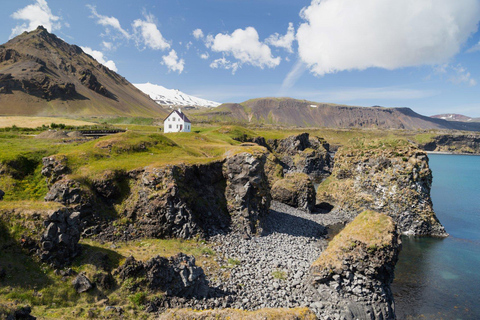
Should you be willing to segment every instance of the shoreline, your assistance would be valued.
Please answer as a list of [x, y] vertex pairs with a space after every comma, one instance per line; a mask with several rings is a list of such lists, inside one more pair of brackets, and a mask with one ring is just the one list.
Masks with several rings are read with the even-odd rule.
[[423, 150], [428, 154], [432, 154], [449, 155], [459, 155], [476, 156], [480, 156], [480, 153], [463, 153], [447, 151], [427, 151]]

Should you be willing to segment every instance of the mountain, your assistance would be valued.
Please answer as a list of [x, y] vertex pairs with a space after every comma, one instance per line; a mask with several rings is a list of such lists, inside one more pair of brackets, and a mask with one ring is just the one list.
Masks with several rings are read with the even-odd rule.
[[216, 107], [220, 105], [220, 103], [215, 102], [192, 96], [175, 89], [168, 89], [162, 86], [149, 83], [143, 84], [133, 84], [138, 88], [156, 102], [161, 105], [178, 106], [187, 106], [210, 107]]
[[215, 109], [197, 113], [194, 118], [198, 120], [261, 124], [269, 124], [285, 126], [302, 127], [362, 128], [399, 129], [415, 130], [422, 129], [446, 129], [480, 131], [480, 123], [454, 122], [423, 116], [408, 108], [360, 107], [313, 102], [288, 98], [260, 98], [239, 103], [231, 103], [223, 104]]
[[70, 116], [74, 115], [91, 116], [130, 116], [163, 117], [167, 115], [166, 111], [121, 76], [99, 63], [92, 57], [84, 52], [79, 46], [69, 44], [40, 26], [35, 31], [25, 32], [0, 46], [0, 114], [5, 115]]
[[438, 114], [440, 115], [435, 115], [431, 116], [431, 118], [442, 119], [450, 121], [454, 121], [471, 122], [479, 122], [480, 120], [480, 118], [472, 118], [464, 115], [458, 114]]

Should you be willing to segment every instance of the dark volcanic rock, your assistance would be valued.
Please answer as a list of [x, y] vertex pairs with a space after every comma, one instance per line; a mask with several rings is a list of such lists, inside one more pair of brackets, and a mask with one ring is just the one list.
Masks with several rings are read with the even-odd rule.
[[109, 290], [114, 288], [115, 286], [115, 280], [110, 272], [106, 273], [105, 272], [101, 272], [94, 275], [93, 278], [94, 283], [100, 288], [105, 290]]
[[282, 140], [269, 140], [268, 142], [271, 147], [271, 149], [275, 151], [282, 163], [285, 173], [296, 172], [300, 172], [308, 174], [311, 177], [315, 179], [321, 179], [329, 175], [331, 171], [332, 161], [329, 152], [329, 145], [323, 139], [316, 137], [309, 137], [309, 133], [303, 133], [298, 135], [289, 137]]
[[431, 141], [424, 143], [419, 145], [420, 148], [426, 151], [445, 152], [457, 153], [476, 154], [480, 154], [480, 135], [476, 134], [447, 134], [443, 135], [439, 135], [431, 139]]
[[315, 190], [313, 184], [308, 175], [301, 173], [292, 173], [285, 176], [285, 178], [277, 181], [272, 187], [271, 192], [273, 200], [275, 200], [285, 204], [308, 211], [312, 211], [315, 206]]
[[80, 188], [80, 184], [76, 181], [71, 180], [67, 178], [63, 179], [55, 182], [50, 188], [47, 194], [44, 199], [47, 201], [53, 201], [58, 202], [65, 205], [81, 204], [88, 199], [83, 197], [84, 193], [82, 189]]
[[224, 165], [224, 175], [227, 181], [225, 196], [228, 206], [228, 210], [232, 218], [232, 229], [236, 232], [249, 236], [261, 233], [262, 220], [264, 216], [268, 214], [271, 198], [268, 182], [264, 168], [266, 160], [266, 155], [255, 156], [248, 153], [241, 153], [227, 159]]
[[3, 200], [3, 198], [5, 194], [5, 192], [1, 190], [0, 191], [0, 200]]
[[[390, 286], [394, 278], [394, 270], [401, 247], [400, 239], [392, 219], [382, 214], [371, 212], [363, 212], [361, 219], [357, 218], [330, 242], [329, 246], [311, 267], [310, 272], [311, 276], [310, 283], [317, 291], [316, 302], [311, 306], [318, 316], [327, 319], [365, 320], [378, 320], [395, 319], [393, 295]], [[377, 228], [372, 233], [371, 228]], [[377, 239], [382, 239], [380, 244]]]
[[66, 163], [68, 159], [64, 156], [51, 156], [49, 157], [44, 157], [42, 160], [43, 167], [42, 168], [41, 174], [46, 177], [46, 181], [48, 185], [50, 185], [63, 178], [65, 174], [71, 173]]
[[42, 236], [40, 243], [41, 245], [40, 256], [43, 261], [53, 264], [56, 267], [62, 267], [72, 262], [73, 258], [77, 256], [80, 252], [82, 247], [78, 244], [81, 232], [80, 213], [78, 212], [72, 212], [66, 208], [62, 208], [52, 213], [44, 223], [46, 230]]
[[5, 319], [8, 320], [21, 320], [19, 319], [26, 320], [33, 320], [38, 319], [30, 314], [32, 311], [30, 306], [24, 306], [26, 307], [22, 307], [16, 310]]
[[87, 291], [93, 288], [93, 286], [89, 279], [88, 279], [84, 273], [81, 273], [77, 275], [77, 276], [72, 282], [72, 284], [77, 292], [78, 293], [82, 293]]
[[122, 280], [144, 276], [146, 277], [145, 284], [149, 289], [164, 291], [168, 296], [187, 297], [206, 297], [210, 291], [202, 268], [195, 266], [195, 258], [181, 253], [169, 258], [157, 256], [144, 263], [136, 260], [132, 257], [127, 258], [124, 264], [117, 269], [116, 272]]

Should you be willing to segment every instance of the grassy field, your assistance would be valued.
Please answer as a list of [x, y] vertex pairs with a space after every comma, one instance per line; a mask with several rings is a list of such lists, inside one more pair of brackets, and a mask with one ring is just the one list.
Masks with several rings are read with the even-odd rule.
[[35, 128], [44, 126], [48, 126], [52, 123], [61, 123], [67, 126], [81, 126], [94, 125], [95, 123], [86, 121], [54, 117], [38, 117], [16, 116], [0, 116], [0, 128], [10, 127], [14, 126], [24, 128]]

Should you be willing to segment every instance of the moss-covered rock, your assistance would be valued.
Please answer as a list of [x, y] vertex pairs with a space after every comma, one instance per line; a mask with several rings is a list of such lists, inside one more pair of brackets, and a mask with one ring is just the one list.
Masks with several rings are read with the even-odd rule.
[[312, 211], [315, 206], [315, 190], [313, 184], [308, 175], [301, 173], [292, 173], [286, 175], [284, 179], [278, 180], [275, 182], [271, 190], [272, 199], [307, 211]]
[[311, 284], [318, 294], [317, 298], [322, 304], [323, 308], [316, 310], [317, 314], [337, 319], [395, 319], [393, 296], [390, 287], [394, 277], [394, 269], [400, 249], [400, 239], [393, 219], [383, 214], [371, 211], [364, 211], [345, 227], [329, 244], [327, 248], [311, 266]]
[[397, 224], [401, 233], [416, 235], [423, 235], [446, 236], [446, 232], [434, 213], [430, 194], [432, 179], [432, 174], [428, 164], [428, 158], [427, 154], [408, 142], [400, 142], [390, 143], [383, 141], [366, 144], [358, 144], [348, 148], [341, 148], [336, 155], [332, 175], [319, 186], [317, 193], [317, 203], [328, 203], [334, 206], [336, 211], [342, 211], [350, 214], [352, 218], [366, 209], [370, 209], [384, 213], [392, 217]]

